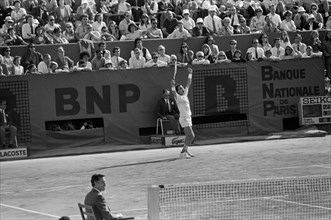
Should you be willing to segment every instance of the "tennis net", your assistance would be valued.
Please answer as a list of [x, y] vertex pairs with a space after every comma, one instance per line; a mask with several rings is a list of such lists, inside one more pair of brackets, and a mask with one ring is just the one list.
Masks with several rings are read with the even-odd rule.
[[317, 219], [322, 220], [331, 219], [331, 176], [312, 176], [308, 177], [275, 178], [254, 180], [214, 182], [185, 184], [152, 186], [148, 188], [148, 220], [224, 220], [263, 220], [271, 219], [276, 220], [302, 220], [306, 219], [313, 220]]

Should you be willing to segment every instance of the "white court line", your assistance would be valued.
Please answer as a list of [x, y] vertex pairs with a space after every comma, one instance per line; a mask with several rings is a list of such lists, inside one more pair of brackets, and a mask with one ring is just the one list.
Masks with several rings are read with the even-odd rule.
[[[136, 211], [145, 211], [148, 209], [146, 208], [139, 208], [135, 209], [123, 210], [112, 211], [112, 212], [117, 213], [124, 213]], [[71, 215], [68, 217], [79, 217], [82, 215]]]
[[270, 200], [277, 201], [286, 203], [295, 204], [301, 206], [305, 206], [313, 208], [325, 209], [326, 210], [331, 210], [331, 208], [326, 207], [322, 206], [318, 206], [312, 205], [307, 204], [298, 202], [285, 200], [272, 198], [265, 198]]
[[59, 218], [61, 217], [59, 216], [57, 216], [44, 213], [31, 210], [26, 209], [13, 206], [4, 204], [2, 203], [0, 203], [0, 206], [2, 206], [18, 210], [27, 212], [41, 215], [50, 217]]
[[[54, 191], [61, 190], [74, 187], [84, 186], [86, 186], [81, 184], [79, 185], [74, 185], [62, 186], [58, 186], [46, 188], [42, 188], [30, 189], [22, 190], [25, 192], [29, 192], [42, 191], [49, 192]], [[23, 192], [18, 192], [10, 191], [8, 192], [0, 192], [0, 195], [6, 194], [21, 193]]]

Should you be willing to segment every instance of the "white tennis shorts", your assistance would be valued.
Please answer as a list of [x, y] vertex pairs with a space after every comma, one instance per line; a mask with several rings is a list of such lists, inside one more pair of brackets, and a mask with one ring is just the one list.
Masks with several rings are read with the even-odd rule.
[[183, 128], [185, 127], [192, 126], [192, 121], [191, 116], [180, 116], [179, 119], [180, 124]]

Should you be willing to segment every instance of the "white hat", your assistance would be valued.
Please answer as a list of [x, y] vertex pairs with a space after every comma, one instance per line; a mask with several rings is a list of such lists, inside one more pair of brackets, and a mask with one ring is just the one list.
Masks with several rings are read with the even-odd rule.
[[7, 16], [5, 19], [5, 21], [9, 21], [14, 22], [14, 21], [11, 16]]
[[107, 59], [104, 65], [111, 64], [112, 66], [112, 64], [111, 60]]
[[309, 14], [308, 17], [308, 21], [310, 19], [314, 19], [315, 21], [315, 16], [313, 14]]
[[202, 18], [198, 18], [196, 23], [203, 23], [203, 19]]
[[183, 11], [183, 15], [188, 14], [190, 14], [188, 9], [184, 9]]
[[210, 6], [208, 9], [208, 11], [216, 11], [216, 10], [215, 6]]
[[82, 0], [81, 3], [82, 4], [88, 4], [88, 0]]
[[306, 12], [304, 8], [305, 7], [300, 6], [298, 9], [298, 12]]

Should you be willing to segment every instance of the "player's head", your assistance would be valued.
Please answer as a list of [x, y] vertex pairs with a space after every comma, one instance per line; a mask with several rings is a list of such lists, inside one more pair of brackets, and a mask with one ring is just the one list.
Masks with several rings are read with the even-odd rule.
[[183, 95], [184, 93], [184, 87], [181, 85], [179, 84], [175, 86], [176, 91], [179, 95]]

